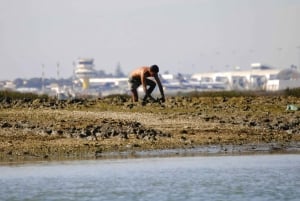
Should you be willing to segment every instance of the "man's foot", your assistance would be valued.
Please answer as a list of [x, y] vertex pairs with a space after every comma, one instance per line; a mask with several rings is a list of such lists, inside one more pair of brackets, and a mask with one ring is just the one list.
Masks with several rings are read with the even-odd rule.
[[156, 99], [151, 96], [144, 95], [146, 96], [143, 98], [143, 101], [146, 101], [149, 102], [147, 101], [152, 102], [156, 102]]

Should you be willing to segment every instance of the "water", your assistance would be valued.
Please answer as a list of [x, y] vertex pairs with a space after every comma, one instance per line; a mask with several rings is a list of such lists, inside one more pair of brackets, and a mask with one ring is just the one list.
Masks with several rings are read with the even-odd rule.
[[156, 158], [132, 159], [97, 160], [62, 162], [46, 162], [30, 164], [0, 166], [0, 200], [107, 200], [111, 201], [116, 200], [132, 201], [139, 200], [177, 201], [188, 200], [228, 200], [232, 201], [251, 200], [255, 201], [293, 200], [300, 200], [300, 155], [252, 155], [250, 156], [224, 156]]

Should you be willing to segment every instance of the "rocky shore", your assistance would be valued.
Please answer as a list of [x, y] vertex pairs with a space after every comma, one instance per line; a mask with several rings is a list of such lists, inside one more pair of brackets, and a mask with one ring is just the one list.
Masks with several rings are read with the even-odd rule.
[[116, 96], [99, 99], [80, 99], [65, 101], [34, 99], [13, 100], [8, 98], [0, 101], [0, 162], [35, 160], [55, 160], [96, 158], [114, 156], [136, 156], [172, 154], [201, 154], [220, 153], [224, 154], [290, 152], [300, 153], [300, 111], [286, 110], [288, 104], [300, 105], [300, 98], [281, 96], [251, 96], [229, 97], [188, 97], [184, 96], [168, 97], [166, 103], [149, 103], [145, 105], [131, 103], [129, 97], [123, 96]]

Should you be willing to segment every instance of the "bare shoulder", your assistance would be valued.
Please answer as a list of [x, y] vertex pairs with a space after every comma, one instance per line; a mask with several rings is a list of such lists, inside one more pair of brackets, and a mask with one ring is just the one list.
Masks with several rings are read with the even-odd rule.
[[151, 69], [149, 68], [151, 67], [143, 66], [137, 69], [142, 73], [147, 72]]
[[149, 71], [149, 67], [145, 66], [141, 66], [143, 67], [140, 67], [131, 72], [131, 76], [134, 77], [140, 76], [145, 73]]

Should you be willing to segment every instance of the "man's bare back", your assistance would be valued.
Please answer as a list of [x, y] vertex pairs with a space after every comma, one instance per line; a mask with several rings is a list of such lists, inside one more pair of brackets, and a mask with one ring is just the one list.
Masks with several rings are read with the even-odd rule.
[[147, 67], [146, 66], [138, 68], [131, 72], [130, 77], [133, 78], [138, 78], [142, 79], [142, 77], [150, 77], [150, 67]]

